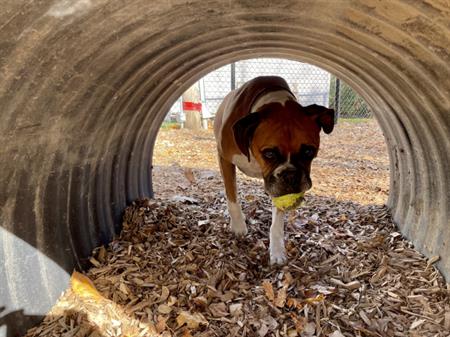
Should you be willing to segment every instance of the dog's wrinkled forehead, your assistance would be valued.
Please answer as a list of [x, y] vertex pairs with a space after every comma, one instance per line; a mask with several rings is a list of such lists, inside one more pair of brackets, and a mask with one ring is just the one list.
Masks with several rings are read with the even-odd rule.
[[268, 113], [261, 121], [258, 128], [256, 128], [253, 141], [261, 146], [277, 146], [282, 154], [286, 154], [299, 152], [301, 144], [310, 144], [318, 147], [320, 142], [320, 127], [314, 119], [307, 115], [299, 112], [281, 108], [272, 113]]
[[301, 144], [309, 144], [319, 147], [319, 136], [321, 129], [326, 133], [331, 133], [334, 126], [334, 111], [325, 107], [314, 105], [303, 107], [294, 101], [288, 101], [284, 104], [276, 103], [270, 103], [263, 106], [256, 112], [250, 114], [236, 122], [233, 126], [233, 130], [236, 144], [243, 154], [250, 158], [249, 149], [251, 146], [253, 152], [263, 151], [263, 147], [281, 145], [280, 151], [284, 153], [294, 152], [298, 151]]

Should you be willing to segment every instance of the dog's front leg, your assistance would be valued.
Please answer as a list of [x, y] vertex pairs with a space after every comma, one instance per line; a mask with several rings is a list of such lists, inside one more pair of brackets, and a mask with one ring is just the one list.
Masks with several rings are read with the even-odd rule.
[[270, 229], [270, 264], [284, 264], [287, 260], [285, 249], [284, 240], [284, 215], [285, 213], [274, 206], [272, 206], [272, 223]]
[[245, 218], [242, 211], [241, 207], [237, 199], [236, 171], [235, 165], [224, 159], [219, 155], [219, 159], [220, 167], [222, 175], [224, 182], [227, 201], [228, 209], [230, 215], [231, 221], [231, 229], [234, 234], [238, 236], [245, 236], [248, 230], [245, 222]]

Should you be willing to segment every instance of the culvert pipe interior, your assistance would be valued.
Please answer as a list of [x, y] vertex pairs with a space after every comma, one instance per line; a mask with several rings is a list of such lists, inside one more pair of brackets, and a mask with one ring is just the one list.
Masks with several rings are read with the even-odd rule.
[[1, 141], [0, 180], [0, 333], [22, 332], [48, 310], [67, 284], [72, 268], [81, 268], [94, 247], [108, 242], [120, 229], [120, 217], [125, 206], [136, 198], [152, 195], [151, 182], [152, 150], [158, 130], [166, 112], [181, 93], [209, 71], [236, 60], [258, 57], [280, 57], [311, 63], [332, 72], [355, 88], [369, 103], [383, 131], [390, 155], [391, 183], [388, 204], [401, 231], [427, 256], [440, 256], [438, 266], [449, 281], [450, 275], [450, 227], [449, 221], [450, 199], [450, 3], [445, 0], [369, 0], [315, 1], [293, 0], [271, 1], [237, 0], [156, 0], [152, 1], [60, 0], [23, 1], [0, 0], [0, 137]]

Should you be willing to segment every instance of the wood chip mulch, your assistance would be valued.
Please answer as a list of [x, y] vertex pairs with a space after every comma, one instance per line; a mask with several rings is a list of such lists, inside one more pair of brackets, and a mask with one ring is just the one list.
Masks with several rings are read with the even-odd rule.
[[[389, 187], [389, 160], [385, 140], [377, 123], [373, 118], [357, 122], [352, 122], [340, 119], [331, 135], [322, 134], [320, 140], [321, 144], [317, 158], [312, 162], [311, 176], [313, 183], [312, 192], [318, 195], [334, 197], [338, 200], [345, 201], [349, 200], [364, 204], [383, 204], [388, 197]], [[185, 129], [175, 130], [161, 129], [158, 135], [154, 151], [154, 159], [153, 164], [170, 170], [174, 164], [184, 167], [205, 170], [212, 169], [219, 171], [217, 159], [217, 147], [212, 130], [189, 130]], [[162, 192], [174, 186], [167, 186], [167, 180], [163, 179], [158, 175], [153, 183], [164, 184], [163, 188], [156, 187], [157, 191]]]
[[286, 221], [286, 244], [289, 261], [285, 266], [273, 267], [268, 264], [270, 201], [263, 191], [260, 182], [249, 179], [240, 182], [241, 198], [250, 233], [243, 239], [235, 239], [228, 229], [228, 219], [220, 179], [216, 171], [188, 170], [182, 173], [188, 182], [183, 193], [162, 199], [135, 201], [124, 213], [122, 234], [106, 247], [96, 249], [91, 259], [92, 267], [84, 276], [73, 277], [72, 288], [66, 292], [41, 325], [30, 330], [26, 336], [256, 336], [320, 337], [382, 336], [443, 337], [450, 336], [450, 289], [433, 265], [439, 258], [425, 259], [400, 235], [385, 206], [364, 205], [308, 193], [304, 205], [289, 215]]

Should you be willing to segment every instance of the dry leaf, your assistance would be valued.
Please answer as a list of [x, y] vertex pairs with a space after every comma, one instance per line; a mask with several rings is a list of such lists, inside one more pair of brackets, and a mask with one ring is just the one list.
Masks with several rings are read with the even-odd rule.
[[119, 286], [119, 290], [125, 294], [126, 295], [128, 295], [130, 292], [126, 284], [122, 282], [120, 282]]
[[184, 174], [187, 180], [192, 184], [194, 184], [196, 180], [194, 174], [193, 170], [190, 168], [185, 168], [184, 170]]
[[303, 306], [302, 302], [294, 298], [288, 298], [286, 302], [287, 307], [292, 308], [294, 308], [299, 309], [299, 310], [303, 308]]
[[177, 300], [178, 299], [174, 296], [170, 296], [167, 303], [170, 306], [172, 306], [176, 304]]
[[359, 314], [362, 319], [367, 325], [367, 326], [371, 327], [372, 325], [372, 321], [367, 317], [366, 313], [362, 310], [361, 311], [360, 309]]
[[273, 317], [269, 315], [268, 315], [261, 319], [260, 318], [260, 323], [266, 325], [270, 331], [274, 331], [278, 326], [278, 324], [277, 320]]
[[218, 317], [216, 318], [224, 317], [228, 315], [229, 315], [226, 304], [222, 302], [218, 303], [213, 303], [209, 305], [209, 309], [213, 317]]
[[290, 337], [297, 337], [298, 335], [297, 330], [295, 329], [289, 329], [287, 332], [287, 336]]
[[232, 316], [235, 317], [242, 315], [242, 310], [243, 304], [241, 303], [234, 303], [229, 306], [229, 311]]
[[100, 262], [104, 263], [106, 259], [107, 253], [107, 251], [104, 246], [100, 246], [100, 247], [97, 253], [97, 258]]
[[255, 200], [256, 198], [255, 196], [250, 194], [246, 194], [244, 197], [247, 202], [251, 202]]
[[183, 326], [185, 323], [189, 329], [196, 329], [201, 325], [208, 325], [208, 323], [204, 316], [202, 314], [198, 313], [191, 314], [191, 313], [186, 311], [182, 311], [177, 317], [176, 320], [179, 327]]
[[263, 281], [262, 285], [265, 291], [265, 294], [269, 301], [274, 302], [275, 298], [274, 291], [272, 284], [268, 281], [266, 280], [264, 281]]
[[186, 329], [187, 330], [184, 330], [182, 337], [192, 337], [192, 335], [190, 331]]
[[444, 327], [449, 330], [450, 330], [450, 307], [448, 306], [445, 307], [444, 322]]
[[166, 301], [169, 296], [170, 292], [170, 290], [165, 286], [163, 286], [161, 290], [161, 294], [159, 300], [160, 303]]
[[172, 311], [172, 307], [169, 306], [165, 304], [160, 304], [158, 307], [158, 312], [162, 314], [168, 314]]
[[201, 311], [205, 310], [208, 304], [208, 299], [203, 296], [199, 296], [193, 299], [193, 303], [199, 308], [197, 309], [203, 310]]
[[320, 302], [324, 301], [325, 297], [323, 294], [320, 294], [316, 296], [311, 298], [306, 298], [305, 301], [306, 302], [309, 304], [319, 303]]
[[70, 281], [71, 287], [74, 293], [78, 295], [83, 298], [92, 299], [97, 301], [103, 298], [101, 294], [97, 291], [93, 282], [86, 276], [76, 271], [75, 270], [72, 274]]
[[303, 332], [304, 328], [305, 328], [306, 320], [304, 317], [298, 317], [295, 313], [291, 313], [290, 316], [294, 324], [296, 330], [299, 334]]
[[307, 322], [302, 333], [302, 337], [309, 337], [314, 335], [316, 328], [316, 324], [312, 322], [309, 322], [308, 324]]
[[100, 267], [101, 265], [102, 264], [93, 257], [90, 257], [89, 260], [95, 267]]
[[263, 337], [266, 336], [269, 331], [269, 327], [266, 324], [262, 323], [258, 331], [258, 335], [259, 337]]
[[310, 288], [313, 289], [322, 294], [327, 295], [332, 294], [336, 292], [336, 288], [332, 287], [328, 287], [319, 285], [310, 286], [312, 287]]
[[168, 316], [166, 319], [164, 316], [158, 315], [157, 319], [157, 323], [155, 327], [158, 333], [162, 333], [166, 328], [166, 323], [168, 319]]
[[357, 289], [361, 287], [361, 283], [357, 280], [346, 283], [345, 283], [340, 280], [334, 278], [330, 278], [330, 282], [340, 287], [342, 287], [349, 290], [353, 290]]
[[277, 296], [274, 302], [274, 303], [277, 307], [282, 308], [285, 306], [287, 295], [287, 286], [283, 286], [277, 293]]
[[428, 266], [433, 264], [440, 260], [440, 256], [434, 256], [430, 258], [427, 262], [427, 264]]
[[427, 321], [424, 319], [418, 319], [420, 320], [416, 320], [411, 324], [410, 329], [411, 330], [412, 330], [418, 327], [425, 322]]
[[290, 272], [286, 272], [284, 276], [283, 285], [284, 286], [288, 288], [293, 282], [294, 280], [292, 274]]

